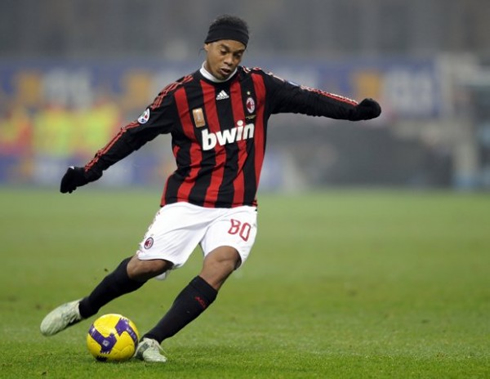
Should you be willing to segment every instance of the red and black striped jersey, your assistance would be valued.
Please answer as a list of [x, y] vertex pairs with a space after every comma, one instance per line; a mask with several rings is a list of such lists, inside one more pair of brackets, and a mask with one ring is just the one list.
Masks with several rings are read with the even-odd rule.
[[167, 179], [160, 204], [163, 205], [182, 201], [205, 207], [223, 207], [227, 208], [245, 205], [256, 205], [256, 198], [266, 147], [268, 119], [274, 113], [299, 113], [314, 116], [324, 116], [337, 119], [357, 120], [355, 109], [356, 101], [322, 91], [293, 84], [257, 68], [251, 69], [239, 66], [236, 72], [228, 81], [217, 83], [206, 78], [200, 70], [182, 78], [164, 88], [141, 116], [135, 121], [123, 127], [119, 132], [85, 167], [87, 174], [101, 172], [161, 134], [171, 134], [173, 153], [175, 157], [177, 168]]

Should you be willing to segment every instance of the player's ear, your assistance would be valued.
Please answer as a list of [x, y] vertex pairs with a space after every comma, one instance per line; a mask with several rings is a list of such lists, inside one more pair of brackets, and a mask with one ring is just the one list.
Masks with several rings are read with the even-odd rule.
[[204, 49], [207, 53], [209, 49], [209, 47], [210, 44], [209, 43], [205, 43], [204, 45]]

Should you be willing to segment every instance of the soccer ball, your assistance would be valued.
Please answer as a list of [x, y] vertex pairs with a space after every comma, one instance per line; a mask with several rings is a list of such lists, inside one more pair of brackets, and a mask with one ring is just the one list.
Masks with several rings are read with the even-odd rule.
[[120, 362], [130, 359], [134, 354], [138, 344], [139, 338], [139, 333], [134, 323], [127, 318], [119, 314], [106, 314], [95, 320], [88, 331], [87, 340], [87, 347], [91, 354], [99, 361], [105, 361]]

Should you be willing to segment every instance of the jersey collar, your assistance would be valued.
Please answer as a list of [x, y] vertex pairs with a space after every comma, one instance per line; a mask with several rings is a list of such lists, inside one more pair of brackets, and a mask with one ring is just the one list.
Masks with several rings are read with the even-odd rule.
[[237, 67], [234, 71], [227, 79], [222, 80], [215, 77], [208, 71], [206, 69], [204, 65], [205, 63], [203, 62], [200, 72], [204, 77], [205, 78], [215, 83], [223, 83], [229, 80], [236, 74], [237, 70]]

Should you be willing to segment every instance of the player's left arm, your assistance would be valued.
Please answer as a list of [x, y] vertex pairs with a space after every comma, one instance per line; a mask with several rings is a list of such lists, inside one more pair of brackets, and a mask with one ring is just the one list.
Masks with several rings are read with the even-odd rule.
[[270, 90], [271, 108], [272, 113], [298, 113], [313, 116], [322, 116], [337, 119], [341, 119], [353, 121], [374, 119], [381, 114], [381, 107], [378, 102], [372, 99], [368, 98], [358, 102], [349, 98], [309, 87], [297, 85], [270, 74], [264, 79], [268, 82]]

